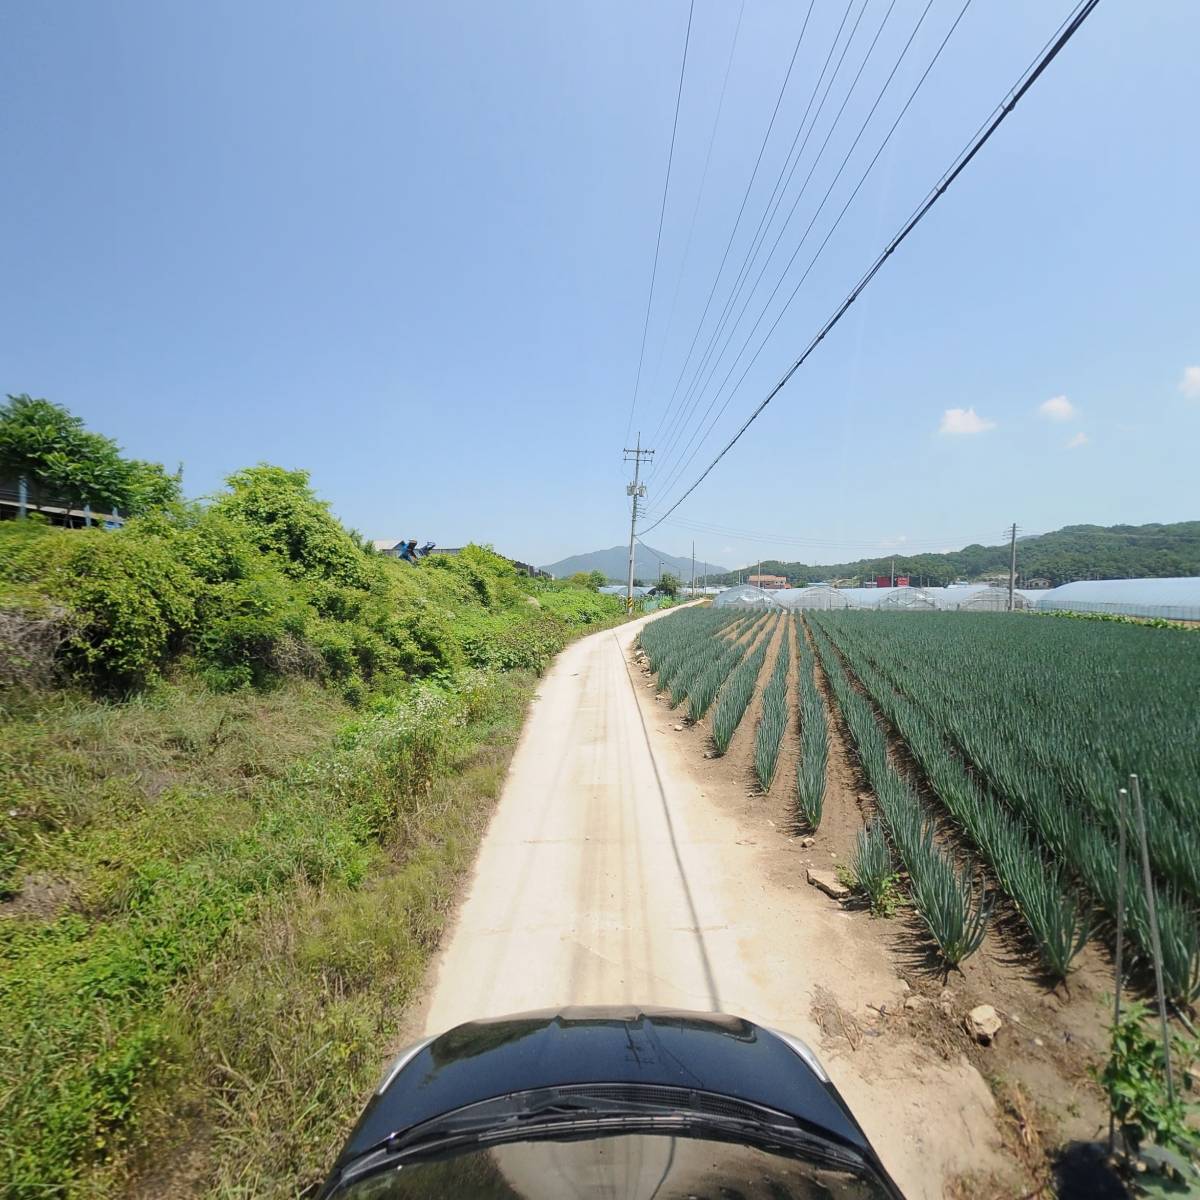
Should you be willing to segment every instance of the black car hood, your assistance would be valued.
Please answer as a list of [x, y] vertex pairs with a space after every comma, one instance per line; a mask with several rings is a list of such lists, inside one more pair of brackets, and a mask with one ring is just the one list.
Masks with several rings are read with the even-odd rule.
[[777, 1035], [738, 1017], [663, 1009], [602, 1007], [561, 1009], [468, 1023], [447, 1031], [421, 1048], [395, 1077], [372, 1098], [337, 1162], [339, 1167], [411, 1127], [471, 1104], [516, 1092], [583, 1084], [626, 1084], [680, 1088], [732, 1097], [779, 1111], [872, 1158], [864, 1136], [837, 1096], [787, 1042]]
[[419, 1162], [380, 1172], [353, 1185], [346, 1200], [427, 1200], [434, 1197], [474, 1197], [489, 1200], [608, 1200], [616, 1196], [628, 1200], [751, 1200], [887, 1200], [882, 1190], [850, 1174], [753, 1147], [703, 1139], [635, 1134], [584, 1140], [526, 1141], [452, 1155], [436, 1161]]

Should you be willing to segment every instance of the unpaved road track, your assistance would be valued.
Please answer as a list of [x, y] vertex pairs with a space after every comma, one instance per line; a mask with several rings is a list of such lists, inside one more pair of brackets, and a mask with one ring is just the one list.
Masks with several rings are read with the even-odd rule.
[[855, 944], [851, 919], [809, 887], [768, 883], [750, 831], [703, 796], [703, 777], [672, 741], [669, 719], [628, 659], [639, 622], [584, 638], [563, 652], [541, 682], [461, 910], [439, 957], [424, 1022], [430, 1034], [474, 1018], [566, 1005], [635, 1003], [729, 1012], [801, 1035], [814, 1046], [907, 1196], [941, 1198], [952, 1175], [1001, 1169], [992, 1099], [979, 1074], [964, 1061], [947, 1064], [912, 1040], [883, 1039], [833, 1057], [821, 1049], [821, 1032], [810, 1015], [815, 988], [826, 988], [852, 1011], [866, 1003], [903, 1004], [903, 983], [876, 948]]

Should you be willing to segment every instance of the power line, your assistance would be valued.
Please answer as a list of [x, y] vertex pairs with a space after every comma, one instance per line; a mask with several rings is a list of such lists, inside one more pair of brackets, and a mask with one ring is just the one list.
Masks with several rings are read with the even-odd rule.
[[879, 255], [876, 260], [810, 342], [801, 355], [785, 373], [705, 470], [688, 488], [644, 533], [657, 526], [687, 498], [711, 472], [786, 384], [862, 293], [890, 257], [979, 152], [1027, 92], [1071, 39], [1098, 4], [1100, 0], [1081, 0], [1060, 31], [957, 159], [940, 181]]
[[715, 138], [723, 110], [729, 77], [737, 46], [745, 8], [745, 0], [741, 0], [736, 24], [725, 69], [718, 103], [708, 144], [702, 174], [690, 223], [683, 256], [673, 295], [655, 375], [656, 380], [661, 371], [662, 360], [673, 325], [680, 290], [689, 258], [698, 214], [708, 178]]
[[[743, 286], [772, 221], [807, 147], [809, 139], [823, 110], [830, 92], [864, 16], [869, 0], [864, 0], [848, 36], [815, 113], [812, 113], [813, 105], [828, 70], [853, 5], [853, 0], [849, 0], [821, 70], [815, 82], [807, 104], [779, 173], [743, 260], [695, 370], [687, 387], [669, 432], [664, 439], [667, 443], [663, 456], [668, 460], [674, 446], [699, 402], [703, 387], [697, 393], [697, 384], [711, 360], [714, 372], [721, 354], [712, 360], [713, 351], [728, 322], [729, 315], [741, 294]], [[847, 95], [847, 102], [861, 74], [861, 67]], [[826, 144], [838, 122], [840, 111], [826, 138]], [[803, 133], [804, 137], [798, 153], [796, 147]], [[892, 0], [889, 15], [897, 0]], [[661, 464], [656, 464], [656, 475]], [[808, 119], [811, 113], [812, 119], [811, 125]]]
[[[867, 129], [932, 6], [932, 0], [928, 0], [921, 15], [809, 222], [724, 377], [713, 395], [701, 420], [682, 453], [695, 446], [688, 458], [677, 465], [668, 484], [661, 489], [665, 494], [688, 467], [726, 410], [741, 383], [797, 294], [872, 171], [956, 30], [972, 1], [966, 0], [860, 177], [806, 268], [734, 387], [727, 395], [716, 416], [697, 442], [696, 437], [724, 391], [732, 375], [774, 300]], [[723, 356], [769, 263], [769, 255], [722, 351]], [[771, 252], [772, 256], [783, 233], [782, 229]], [[789, 223], [796, 207], [794, 203], [787, 219]]]
[[651, 278], [635, 383], [625, 437], [626, 442], [632, 426], [640, 385], [647, 336], [661, 245], [661, 241], [675, 145], [681, 98], [694, 11], [695, 0], [691, 0], [679, 77], [667, 168], [665, 177]]
[[[668, 412], [680, 385], [685, 370], [702, 328], [735, 237], [768, 142], [806, 31], [815, 1], [810, 0], [809, 7], [776, 100], [771, 117], [759, 148], [754, 166], [720, 264], [699, 322], [668, 405]], [[662, 427], [662, 418], [656, 430], [655, 437]]]

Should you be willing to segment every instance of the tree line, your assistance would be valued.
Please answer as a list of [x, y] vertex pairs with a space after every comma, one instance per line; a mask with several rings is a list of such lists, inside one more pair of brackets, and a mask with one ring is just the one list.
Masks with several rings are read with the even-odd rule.
[[[1017, 540], [1018, 580], [1045, 579], [1053, 586], [1081, 579], [1200, 576], [1200, 520], [1167, 524], [1123, 525], [1071, 525], [1050, 533]], [[709, 583], [736, 584], [740, 577], [759, 572], [785, 576], [794, 587], [825, 580], [862, 582], [886, 575], [908, 576], [913, 584], [942, 587], [962, 578], [974, 581], [1008, 576], [1010, 546], [1006, 543], [990, 546], [976, 544], [948, 553], [885, 556], [831, 564], [812, 564], [765, 559], [724, 575], [709, 575]]]

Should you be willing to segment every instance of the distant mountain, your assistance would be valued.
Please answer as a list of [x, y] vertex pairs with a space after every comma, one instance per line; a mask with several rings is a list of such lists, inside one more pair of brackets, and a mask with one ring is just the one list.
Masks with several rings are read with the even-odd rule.
[[[1200, 576], [1200, 521], [1165, 524], [1100, 526], [1075, 524], [1050, 533], [1017, 539], [1017, 568], [1020, 579], [1045, 578], [1054, 586], [1074, 580], [1187, 576]], [[1008, 576], [1010, 547], [1005, 543], [987, 547], [976, 544], [949, 553], [908, 555], [900, 553], [849, 562], [817, 565], [762, 559], [762, 571], [785, 576], [794, 584], [830, 579], [868, 579], [889, 574], [894, 563], [896, 573], [910, 576], [914, 584], [945, 585], [960, 577], [975, 580]], [[737, 570], [717, 579], [714, 568], [712, 584], [737, 583]]]
[[[628, 545], [619, 545], [606, 549], [568, 557], [540, 568], [560, 578], [581, 572], [602, 571], [611, 581], [620, 582], [627, 578], [628, 564]], [[682, 580], [691, 582], [692, 558], [681, 558], [639, 544], [635, 548], [635, 577], [651, 583], [658, 578], [660, 570], [676, 574]], [[709, 562], [708, 571], [710, 576], [727, 574], [727, 568]], [[697, 580], [701, 578], [705, 565], [698, 559], [696, 563]]]

